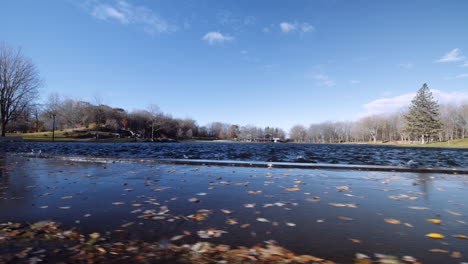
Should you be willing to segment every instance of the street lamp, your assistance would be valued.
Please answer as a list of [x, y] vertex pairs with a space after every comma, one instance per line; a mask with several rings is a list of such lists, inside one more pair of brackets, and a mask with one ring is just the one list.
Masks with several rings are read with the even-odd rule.
[[52, 114], [53, 120], [53, 125], [52, 138], [53, 143], [55, 140], [55, 126], [56, 114], [54, 114], [56, 113]]

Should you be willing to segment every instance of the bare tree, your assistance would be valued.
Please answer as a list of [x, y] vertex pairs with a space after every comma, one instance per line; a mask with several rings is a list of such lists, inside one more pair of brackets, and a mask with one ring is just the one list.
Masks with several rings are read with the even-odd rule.
[[[148, 112], [150, 113], [151, 119], [151, 141], [154, 141], [154, 133], [162, 129], [161, 125], [162, 121], [162, 114], [159, 107], [156, 105], [155, 104], [151, 104], [148, 108]], [[157, 125], [157, 129], [156, 127]]]
[[37, 69], [30, 59], [26, 57], [22, 54], [21, 49], [14, 49], [2, 43], [0, 45], [0, 128], [1, 136], [5, 136], [6, 130], [6, 126], [13, 116], [22, 112], [33, 100], [41, 83]]

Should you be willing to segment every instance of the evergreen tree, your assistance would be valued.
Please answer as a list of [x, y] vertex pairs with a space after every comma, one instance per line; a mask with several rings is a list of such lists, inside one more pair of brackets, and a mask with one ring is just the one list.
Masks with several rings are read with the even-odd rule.
[[408, 113], [404, 116], [405, 122], [405, 131], [413, 138], [420, 138], [422, 144], [427, 142], [436, 138], [441, 130], [442, 124], [440, 120], [440, 116], [438, 103], [433, 98], [432, 94], [428, 88], [427, 84], [423, 84], [412, 101]]

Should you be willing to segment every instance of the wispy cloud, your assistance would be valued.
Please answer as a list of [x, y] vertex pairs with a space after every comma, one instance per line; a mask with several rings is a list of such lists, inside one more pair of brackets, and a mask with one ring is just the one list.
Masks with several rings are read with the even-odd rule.
[[[416, 94], [417, 93], [409, 93], [392, 97], [376, 99], [368, 103], [363, 105], [364, 112], [359, 115], [360, 117], [383, 114], [392, 113], [399, 111], [408, 107]], [[435, 99], [441, 104], [458, 104], [468, 102], [468, 92], [446, 92], [435, 89], [430, 89]]]
[[358, 80], [350, 80], [349, 83], [352, 84], [358, 84], [361, 82]]
[[406, 69], [412, 69], [414, 66], [414, 64], [407, 62], [408, 63], [403, 63], [397, 65], [400, 67]]
[[303, 23], [293, 22], [295, 23], [287, 22], [281, 22], [279, 25], [281, 31], [284, 33], [300, 32], [305, 33], [314, 31], [315, 29], [313, 26], [308, 23]]
[[441, 58], [438, 60], [436, 61], [439, 62], [451, 62], [460, 61], [464, 59], [464, 57], [460, 55], [460, 49], [458, 48], [456, 48], [447, 53]]
[[177, 27], [171, 24], [147, 7], [139, 5], [135, 5], [125, 0], [90, 0], [84, 2], [82, 5], [90, 15], [99, 20], [114, 22], [126, 25], [135, 25], [142, 26], [144, 31], [150, 34], [166, 33], [176, 31]]
[[460, 74], [455, 77], [457, 78], [468, 78], [468, 73], [464, 73], [466, 74]]
[[460, 66], [464, 67], [468, 67], [468, 62], [464, 62], [465, 63]]
[[322, 86], [324, 86], [331, 87], [336, 85], [336, 82], [327, 75], [323, 74], [314, 74], [310, 76], [317, 81], [317, 85]]
[[252, 16], [244, 16], [236, 14], [228, 10], [222, 10], [216, 13], [216, 19], [218, 23], [226, 27], [230, 27], [231, 30], [238, 32], [244, 31], [245, 26], [246, 27], [251, 26], [256, 24], [256, 17]]
[[209, 32], [204, 35], [202, 39], [208, 42], [210, 45], [223, 43], [227, 41], [231, 41], [234, 40], [234, 37], [228, 35], [224, 35], [219, 32], [216, 32], [212, 31], [214, 32]]

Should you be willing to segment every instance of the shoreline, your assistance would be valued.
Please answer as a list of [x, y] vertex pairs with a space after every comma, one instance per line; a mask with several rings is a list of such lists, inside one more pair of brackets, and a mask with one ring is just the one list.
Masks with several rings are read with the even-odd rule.
[[[12, 137], [21, 137], [24, 139], [20, 142], [54, 142], [66, 143], [70, 142], [89, 143], [246, 143], [269, 144], [274, 142], [250, 142], [231, 140], [200, 140], [196, 139], [174, 140], [175, 139], [160, 140], [152, 142], [147, 139], [119, 138], [90, 139], [68, 138], [57, 138], [53, 141], [49, 138], [22, 137], [21, 134], [8, 134]], [[450, 141], [436, 142], [424, 144], [412, 144], [392, 142], [383, 143], [379, 142], [375, 143], [371, 142], [355, 142], [333, 143], [286, 142], [280, 142], [274, 144], [299, 144], [322, 145], [343, 145], [382, 146], [418, 148], [456, 148], [463, 149], [468, 148], [468, 138], [464, 139], [458, 139]]]

